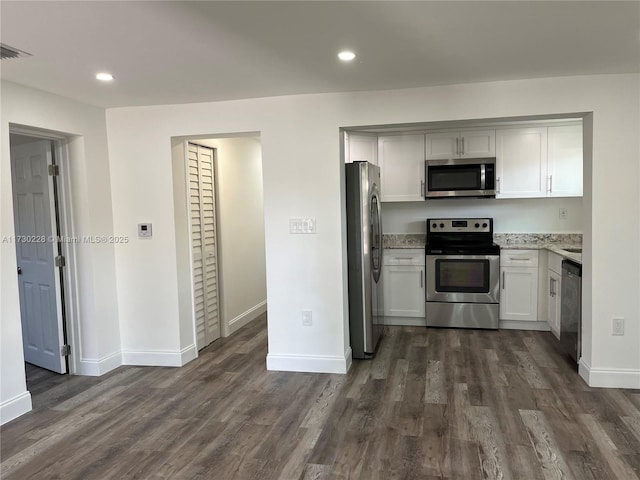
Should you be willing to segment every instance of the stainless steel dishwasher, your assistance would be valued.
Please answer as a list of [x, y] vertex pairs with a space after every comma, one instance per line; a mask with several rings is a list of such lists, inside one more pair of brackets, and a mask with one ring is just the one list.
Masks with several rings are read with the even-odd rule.
[[578, 363], [581, 355], [581, 279], [582, 265], [569, 259], [562, 260], [561, 306], [561, 311], [560, 342], [564, 351]]

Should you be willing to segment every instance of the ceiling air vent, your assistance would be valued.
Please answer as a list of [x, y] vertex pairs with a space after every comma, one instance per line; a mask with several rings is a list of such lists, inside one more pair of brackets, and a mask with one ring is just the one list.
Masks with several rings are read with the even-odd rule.
[[4, 60], [5, 59], [11, 59], [23, 57], [27, 56], [31, 56], [31, 54], [9, 46], [5, 44], [0, 44], [0, 59]]

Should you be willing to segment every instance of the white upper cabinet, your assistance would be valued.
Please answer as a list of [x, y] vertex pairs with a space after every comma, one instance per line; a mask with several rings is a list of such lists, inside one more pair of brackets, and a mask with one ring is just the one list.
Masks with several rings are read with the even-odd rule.
[[425, 138], [423, 134], [383, 136], [378, 137], [378, 163], [381, 169], [381, 201], [424, 201], [424, 176]]
[[495, 156], [495, 130], [468, 130], [464, 131], [460, 131], [426, 134], [426, 159], [470, 158]]
[[540, 128], [510, 128], [497, 130], [496, 132], [497, 198], [519, 198], [542, 197], [547, 196], [547, 127]]
[[348, 133], [347, 139], [348, 137], [346, 152], [347, 152], [346, 163], [361, 161], [366, 161], [378, 166], [378, 140], [376, 135], [369, 135], [353, 133]]
[[570, 126], [558, 126], [548, 127], [548, 156], [549, 196], [558, 197], [583, 196], [583, 137], [581, 124]]
[[491, 157], [495, 156], [495, 130], [470, 130], [461, 132], [461, 158]]
[[450, 132], [427, 134], [426, 137], [426, 159], [440, 159], [457, 158], [459, 149], [459, 132]]

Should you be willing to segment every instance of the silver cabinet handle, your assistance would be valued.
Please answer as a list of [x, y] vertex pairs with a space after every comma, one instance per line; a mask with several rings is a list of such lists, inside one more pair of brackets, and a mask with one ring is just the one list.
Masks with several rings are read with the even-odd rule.
[[504, 291], [506, 283], [505, 280], [505, 273], [503, 270], [502, 275], [502, 288]]
[[465, 146], [464, 137], [462, 137], [461, 140], [461, 154], [464, 155], [465, 153]]
[[424, 288], [423, 281], [424, 283], [424, 272], [422, 269], [420, 272], [420, 288]]
[[399, 257], [395, 256], [397, 257], [393, 257], [394, 259], [399, 260], [411, 260], [414, 258], [412, 257]]
[[424, 197], [426, 196], [425, 188], [425, 184], [424, 180], [421, 180], [420, 185], [421, 183], [421, 196]]
[[551, 194], [552, 190], [552, 175], [550, 175], [549, 178], [549, 191]]
[[459, 155], [460, 154], [459, 147], [459, 139], [460, 138], [456, 137], [456, 155]]
[[496, 193], [500, 193], [500, 177], [497, 177], [496, 180]]

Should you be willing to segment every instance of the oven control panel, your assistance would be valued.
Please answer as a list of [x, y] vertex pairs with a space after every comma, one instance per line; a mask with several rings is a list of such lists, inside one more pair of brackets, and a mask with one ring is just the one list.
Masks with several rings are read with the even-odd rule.
[[492, 233], [492, 224], [493, 222], [491, 218], [470, 218], [464, 219], [459, 218], [455, 219], [427, 219], [427, 232], [440, 233]]

